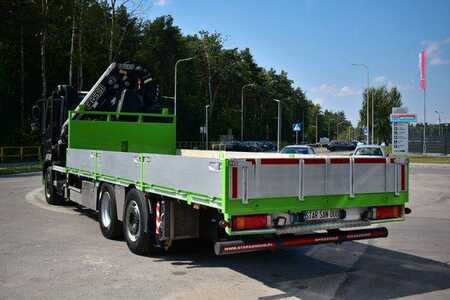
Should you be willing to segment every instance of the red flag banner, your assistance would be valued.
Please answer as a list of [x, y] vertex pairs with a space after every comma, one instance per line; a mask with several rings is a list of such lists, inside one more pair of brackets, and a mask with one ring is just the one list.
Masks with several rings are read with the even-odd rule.
[[420, 74], [420, 78], [419, 85], [422, 90], [425, 90], [426, 86], [425, 72], [426, 68], [426, 53], [424, 49], [419, 55], [419, 62]]

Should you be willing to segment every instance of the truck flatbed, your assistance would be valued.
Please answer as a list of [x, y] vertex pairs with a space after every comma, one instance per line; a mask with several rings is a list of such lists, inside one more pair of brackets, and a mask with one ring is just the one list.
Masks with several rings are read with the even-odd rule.
[[[364, 157], [359, 158], [347, 157], [334, 157], [315, 155], [294, 155], [263, 153], [247, 153], [204, 151], [181, 151], [181, 155], [172, 155], [141, 153], [131, 153], [78, 149], [67, 149], [67, 171], [73, 174], [125, 186], [134, 185], [143, 191], [157, 194], [218, 209], [226, 216], [225, 220], [230, 221], [233, 216], [262, 213], [279, 214], [318, 209], [352, 209], [356, 215], [360, 209], [386, 205], [403, 205], [407, 200], [406, 165], [404, 161], [388, 158]], [[346, 219], [331, 223], [284, 229], [273, 228], [264, 230], [240, 231], [226, 230], [230, 235], [309, 232], [322, 229], [364, 226], [385, 221], [355, 220], [349, 215]]]
[[[61, 135], [52, 135], [43, 168], [46, 200], [53, 205], [70, 200], [99, 212], [99, 223], [103, 235], [108, 238], [116, 238], [123, 235], [131, 251], [140, 255], [154, 248], [168, 248], [174, 240], [204, 238], [214, 242], [216, 254], [227, 254], [302, 245], [386, 237], [386, 228], [372, 228], [377, 224], [404, 220], [404, 215], [410, 211], [404, 206], [408, 201], [408, 160], [397, 158], [309, 155], [243, 152], [176, 150], [176, 108], [173, 114], [166, 107], [157, 112], [123, 112], [121, 107], [132, 107], [144, 98], [148, 90], [145, 86], [149, 79], [139, 78], [144, 72], [135, 65], [117, 65], [112, 64], [73, 112], [69, 111], [67, 120], [60, 117]], [[124, 82], [134, 77], [137, 82], [115, 88], [118, 75]], [[93, 109], [104, 107], [111, 109], [117, 101], [121, 104], [113, 111], [94, 111]], [[135, 70], [138, 77], [126, 76]], [[152, 85], [150, 91], [157, 91]]]

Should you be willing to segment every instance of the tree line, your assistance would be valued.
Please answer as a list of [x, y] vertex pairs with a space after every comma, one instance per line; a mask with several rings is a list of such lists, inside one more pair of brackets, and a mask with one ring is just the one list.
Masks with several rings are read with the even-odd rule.
[[[0, 125], [4, 133], [0, 137], [0, 145], [28, 144], [39, 141], [30, 131], [30, 111], [37, 99], [48, 96], [57, 84], [70, 84], [81, 90], [88, 90], [112, 61], [122, 61], [135, 60], [145, 65], [160, 83], [160, 91], [163, 96], [172, 97], [174, 88], [174, 68], [176, 61], [182, 58], [195, 57], [179, 65], [177, 91], [178, 104], [177, 137], [178, 141], [197, 141], [201, 139], [200, 130], [205, 120], [205, 105], [209, 105], [209, 128], [210, 140], [219, 140], [221, 135], [233, 134], [236, 138], [240, 137], [241, 94], [243, 86], [249, 84], [244, 90], [245, 140], [275, 140], [277, 127], [277, 103], [272, 99], [280, 99], [282, 103], [282, 140], [291, 143], [295, 141], [292, 123], [302, 122], [304, 131], [299, 136], [307, 142], [315, 142], [317, 137], [336, 137], [345, 138], [351, 125], [343, 111], [336, 112], [325, 110], [307, 98], [301, 88], [294, 85], [286, 72], [267, 69], [257, 64], [249, 49], [226, 48], [224, 37], [218, 32], [201, 31], [195, 34], [183, 34], [170, 15], [162, 16], [150, 20], [139, 17], [142, 10], [151, 9], [151, 3], [147, 1], [116, 0], [16, 0], [14, 1], [0, 1]], [[361, 135], [361, 131], [351, 129], [353, 136]], [[316, 135], [316, 122], [319, 130]]]

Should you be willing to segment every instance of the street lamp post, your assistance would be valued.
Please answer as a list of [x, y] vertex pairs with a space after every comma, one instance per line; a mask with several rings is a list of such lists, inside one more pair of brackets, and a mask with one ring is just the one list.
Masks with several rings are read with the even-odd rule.
[[277, 152], [281, 151], [280, 150], [280, 146], [281, 130], [281, 101], [277, 99], [272, 99], [276, 102], [277, 102], [278, 109], [277, 126]]
[[331, 122], [329, 119], [328, 126], [328, 139], [331, 140], [331, 135], [330, 128]]
[[249, 83], [244, 85], [243, 84], [241, 91], [241, 141], [243, 141], [244, 131], [244, 90], [246, 87], [255, 86], [255, 84], [253, 83]]
[[316, 115], [316, 144], [320, 143], [319, 142], [318, 131], [318, 117], [320, 113], [320, 111], [318, 111]]
[[209, 147], [208, 146], [209, 131], [208, 124], [208, 110], [210, 106], [211, 105], [205, 105], [205, 133], [206, 149], [207, 151]]
[[336, 139], [338, 139], [339, 127], [339, 125], [345, 122], [346, 121], [342, 121], [338, 123], [337, 122], [336, 129], [336, 135], [337, 135]]
[[435, 112], [438, 116], [438, 128], [439, 136], [441, 136], [441, 115], [439, 111], [435, 110]]
[[[366, 106], [367, 110], [366, 113], [367, 125], [367, 132], [366, 143], [369, 144], [369, 132], [369, 116], [370, 112], [369, 111], [369, 101], [370, 81], [369, 69], [367, 65], [363, 64], [351, 64], [354, 66], [361, 66], [365, 68], [367, 72], [367, 102]], [[372, 99], [372, 144], [373, 142], [373, 134], [374, 118], [373, 120], [374, 115], [373, 110], [374, 110], [373, 103], [373, 96]]]
[[174, 114], [176, 117], [177, 107], [177, 68], [179, 63], [182, 62], [189, 61], [195, 58], [193, 57], [188, 57], [190, 58], [185, 58], [177, 60], [175, 64], [174, 81]]

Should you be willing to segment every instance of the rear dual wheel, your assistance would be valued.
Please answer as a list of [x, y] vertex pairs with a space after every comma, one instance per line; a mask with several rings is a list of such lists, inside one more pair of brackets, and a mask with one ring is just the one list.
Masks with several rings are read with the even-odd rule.
[[154, 220], [154, 216], [151, 208], [143, 193], [134, 188], [129, 190], [126, 196], [126, 202], [124, 216], [123, 229], [124, 235], [127, 245], [131, 252], [140, 255], [147, 254], [156, 250], [154, 243], [155, 241], [154, 231], [155, 233]]

